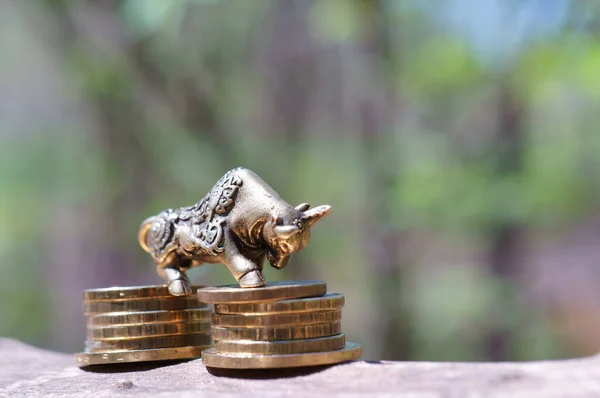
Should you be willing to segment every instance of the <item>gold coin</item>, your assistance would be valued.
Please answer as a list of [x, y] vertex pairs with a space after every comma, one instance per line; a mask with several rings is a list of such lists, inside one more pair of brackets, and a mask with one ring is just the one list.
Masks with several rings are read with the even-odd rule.
[[225, 327], [270, 327], [293, 326], [303, 326], [315, 324], [323, 324], [341, 320], [341, 310], [311, 312], [261, 315], [216, 314], [212, 314], [212, 319], [213, 325]]
[[296, 353], [319, 352], [330, 351], [343, 348], [345, 344], [345, 334], [337, 334], [339, 335], [318, 338], [281, 341], [261, 341], [239, 340], [223, 340], [215, 342], [215, 349], [217, 353], [234, 354], [265, 355], [298, 354]]
[[341, 322], [337, 321], [331, 323], [305, 326], [270, 328], [228, 328], [213, 326], [211, 334], [214, 340], [270, 340], [283, 340], [304, 339], [336, 335], [341, 333]]
[[189, 297], [155, 298], [143, 299], [139, 299], [123, 301], [106, 301], [84, 302], [84, 315], [93, 315], [103, 313], [129, 311], [146, 311], [169, 310], [181, 310], [191, 308], [205, 308], [206, 304], [199, 302], [194, 295]]
[[200, 358], [202, 351], [212, 347], [208, 345], [206, 346], [195, 346], [154, 349], [110, 352], [104, 353], [79, 353], [75, 355], [79, 367], [93, 365], [124, 363], [171, 360]]
[[343, 295], [338, 293], [328, 293], [321, 297], [307, 298], [284, 300], [276, 302], [260, 303], [225, 303], [215, 304], [215, 313], [220, 314], [232, 314], [255, 315], [283, 313], [309, 312], [338, 309], [343, 307], [345, 300]]
[[87, 332], [88, 339], [97, 340], [120, 340], [147, 337], [152, 337], [201, 333], [210, 334], [211, 322], [176, 322], [174, 323], [168, 323], [146, 324], [119, 326], [99, 327], [88, 327]]
[[[134, 299], [154, 298], [163, 297], [173, 297], [168, 291], [168, 287], [163, 285], [159, 285], [155, 286], [120, 287], [118, 287], [95, 289], [88, 289], [83, 292], [83, 297], [84, 301], [112, 301], [121, 299], [125, 299], [129, 300]], [[192, 286], [193, 293], [203, 286]]]
[[251, 288], [242, 288], [237, 285], [232, 285], [213, 287], [205, 287], [198, 290], [197, 294], [198, 298], [201, 302], [212, 303], [252, 302], [276, 301], [297, 298], [323, 296], [326, 292], [326, 283], [323, 281], [286, 281], [284, 282], [269, 282], [265, 287]]
[[88, 326], [93, 327], [124, 325], [149, 324], [160, 323], [183, 322], [193, 322], [205, 320], [210, 320], [212, 312], [210, 309], [187, 309], [183, 310], [170, 310], [154, 311], [132, 312], [120, 312], [101, 314], [88, 317]]
[[113, 340], [85, 340], [85, 352], [103, 352], [123, 350], [137, 350], [161, 348], [168, 348], [190, 346], [211, 345], [211, 340], [210, 335], [204, 333], [190, 334], [155, 337], [147, 337]]
[[213, 348], [206, 350], [202, 352], [202, 361], [208, 367], [234, 369], [249, 369], [282, 368], [325, 365], [349, 361], [359, 359], [362, 353], [362, 349], [359, 344], [351, 342], [347, 342], [343, 349], [332, 351], [295, 354], [273, 355], [224, 354], [219, 353]]

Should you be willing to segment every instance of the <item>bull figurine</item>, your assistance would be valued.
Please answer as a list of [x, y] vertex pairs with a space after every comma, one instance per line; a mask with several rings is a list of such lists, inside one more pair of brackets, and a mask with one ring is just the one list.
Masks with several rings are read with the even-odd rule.
[[169, 209], [147, 219], [141, 224], [138, 234], [139, 245], [150, 254], [157, 266], [157, 272], [168, 284], [169, 292], [173, 295], [185, 295], [191, 293], [190, 283], [185, 273], [188, 269], [206, 263], [222, 263], [226, 266], [242, 288], [260, 287], [265, 285], [262, 269], [265, 256], [272, 267], [280, 269], [286, 266], [292, 255], [305, 247], [309, 239], [311, 226], [331, 211], [329, 204], [311, 208], [307, 202], [294, 207], [286, 202], [256, 174], [247, 169], [237, 168], [226, 173], [202, 200], [191, 206], [174, 210]]

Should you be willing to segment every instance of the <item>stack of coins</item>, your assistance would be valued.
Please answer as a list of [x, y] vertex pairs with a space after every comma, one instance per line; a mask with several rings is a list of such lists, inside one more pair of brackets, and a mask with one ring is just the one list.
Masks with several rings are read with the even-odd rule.
[[289, 281], [270, 283], [260, 288], [241, 288], [237, 285], [202, 288], [198, 290], [198, 297], [200, 301], [216, 304], [213, 316], [212, 336], [215, 342], [215, 347], [204, 351], [202, 355], [203, 362], [209, 367], [233, 369], [251, 369], [299, 367], [332, 364], [357, 359], [361, 354], [360, 344], [346, 342], [345, 335], [341, 333], [341, 309], [344, 304], [344, 296], [336, 293], [326, 294], [326, 284], [322, 281]]
[[[212, 312], [205, 304], [198, 301], [195, 295], [177, 297], [170, 295], [166, 286], [149, 286], [145, 287], [120, 287], [88, 290], [84, 291], [84, 314], [88, 316], [87, 327], [87, 339], [85, 343], [85, 351], [75, 355], [79, 366], [106, 364], [199, 358], [203, 350], [211, 347], [210, 326], [210, 319]], [[199, 288], [193, 287], [194, 292]]]

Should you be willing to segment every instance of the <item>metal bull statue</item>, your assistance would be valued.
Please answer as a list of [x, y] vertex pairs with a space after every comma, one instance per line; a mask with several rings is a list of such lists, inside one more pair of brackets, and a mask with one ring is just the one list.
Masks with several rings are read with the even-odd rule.
[[286, 202], [256, 174], [247, 169], [237, 168], [226, 173], [203, 199], [194, 205], [173, 210], [169, 209], [145, 220], [139, 228], [138, 239], [143, 249], [151, 254], [157, 266], [157, 272], [167, 282], [170, 293], [174, 295], [183, 295], [191, 292], [190, 284], [185, 273], [187, 269], [206, 263], [221, 263], [226, 265], [241, 287], [247, 288], [265, 286], [262, 271], [265, 255], [271, 266], [280, 269], [286, 266], [292, 254], [304, 248], [308, 242], [312, 225], [330, 212], [331, 207], [327, 205], [311, 208], [307, 202], [294, 207]]

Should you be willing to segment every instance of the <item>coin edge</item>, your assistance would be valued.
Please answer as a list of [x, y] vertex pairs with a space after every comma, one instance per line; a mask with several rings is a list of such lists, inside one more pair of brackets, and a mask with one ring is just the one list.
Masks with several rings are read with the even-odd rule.
[[[214, 346], [212, 345], [204, 345], [202, 346], [189, 346], [166, 348], [149, 349], [141, 350], [129, 350], [102, 352], [97, 352], [89, 353], [83, 352], [75, 354], [75, 361], [79, 367], [83, 367], [99, 365], [124, 363], [147, 362], [175, 360], [182, 359], [199, 359], [203, 351]], [[123, 360], [116, 360], [109, 358], [117, 355], [126, 355], [127, 358]], [[142, 356], [139, 358], [133, 358], [137, 354]], [[92, 359], [86, 362], [84, 359], [85, 357]], [[148, 355], [152, 356], [154, 354], [155, 358], [147, 358]], [[103, 359], [104, 356], [109, 356], [108, 359]], [[171, 353], [167, 353], [167, 351], [175, 351]]]
[[208, 368], [236, 369], [260, 369], [281, 368], [304, 367], [329, 365], [356, 360], [362, 356], [362, 346], [357, 343], [347, 341], [343, 349], [331, 351], [295, 354], [267, 355], [242, 355], [224, 354], [216, 353], [215, 347], [202, 351], [202, 361]]
[[[307, 298], [315, 298], [324, 296], [327, 292], [327, 282], [320, 280], [301, 281], [304, 282], [314, 282], [311, 284], [296, 286], [292, 284], [282, 284], [275, 287], [267, 285], [265, 287], [251, 288], [244, 288], [234, 285], [215, 286], [205, 287], [196, 291], [196, 296], [200, 302], [211, 304], [240, 303], [268, 303], [287, 300]], [[295, 287], [298, 289], [304, 289], [307, 291], [285, 296], [286, 287]], [[281, 292], [282, 295], [277, 297], [261, 297], [259, 291], [272, 292]], [[221, 290], [211, 291], [205, 289], [218, 288], [227, 288], [231, 288], [231, 290]], [[247, 298], [240, 298], [235, 296], [245, 295], [250, 296]], [[213, 294], [213, 298], [203, 296]], [[294, 283], [300, 281], [290, 281]], [[254, 297], [257, 294], [259, 297]]]

